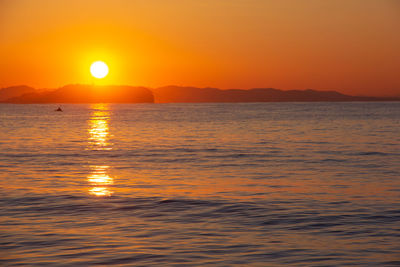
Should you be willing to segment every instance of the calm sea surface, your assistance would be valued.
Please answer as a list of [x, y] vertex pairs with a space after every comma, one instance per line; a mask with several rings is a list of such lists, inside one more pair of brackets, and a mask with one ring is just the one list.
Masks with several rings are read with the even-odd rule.
[[0, 105], [0, 265], [59, 266], [117, 265], [160, 266], [197, 266], [202, 265], [235, 266], [336, 266], [341, 265], [400, 266], [400, 102], [387, 103], [263, 103], [241, 104], [121, 104], [61, 105], [65, 112], [53, 112], [57, 105]]

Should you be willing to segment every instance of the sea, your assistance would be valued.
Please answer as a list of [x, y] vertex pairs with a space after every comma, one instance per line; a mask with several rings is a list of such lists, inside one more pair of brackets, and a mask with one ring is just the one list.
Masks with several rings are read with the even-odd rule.
[[0, 104], [0, 266], [400, 266], [400, 102], [354, 102], [338, 103], [314, 102], [310, 103], [231, 103], [175, 104], [61, 104], [62, 112], [57, 112], [55, 104]]

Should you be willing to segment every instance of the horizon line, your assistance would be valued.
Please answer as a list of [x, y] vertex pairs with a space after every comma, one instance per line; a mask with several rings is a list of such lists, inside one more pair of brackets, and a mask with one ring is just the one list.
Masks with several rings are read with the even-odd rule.
[[216, 89], [225, 91], [228, 90], [243, 90], [248, 91], [246, 90], [261, 89], [270, 89], [282, 91], [305, 91], [310, 90], [320, 92], [336, 92], [344, 95], [356, 97], [373, 97], [386, 98], [384, 97], [396, 98], [400, 97], [400, 93], [396, 95], [365, 95], [359, 94], [355, 95], [346, 93], [339, 89], [316, 89], [312, 88], [296, 89], [283, 89], [271, 87], [261, 87], [239, 88], [222, 88], [210, 86], [203, 86], [199, 87], [192, 85], [180, 85], [172, 84], [161, 86], [155, 87], [142, 85], [116, 84], [107, 84], [101, 85], [81, 83], [68, 83], [62, 86], [54, 87], [35, 87], [30, 85], [24, 84], [12, 85], [0, 88], [0, 90], [15, 87], [27, 87], [32, 88], [36, 90], [55, 90], [60, 89], [67, 86], [72, 86], [76, 85], [92, 87], [98, 87], [117, 86], [140, 87], [150, 89], [155, 89], [167, 87], [174, 87], [204, 89]]

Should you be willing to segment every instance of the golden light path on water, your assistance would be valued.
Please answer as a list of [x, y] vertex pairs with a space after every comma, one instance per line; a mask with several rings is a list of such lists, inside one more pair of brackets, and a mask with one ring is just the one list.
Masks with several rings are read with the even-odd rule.
[[[110, 113], [108, 104], [92, 104], [91, 108], [93, 111], [88, 121], [88, 131], [89, 135], [88, 140], [88, 150], [98, 151], [99, 150], [112, 150], [112, 144], [109, 140], [109, 129], [108, 122], [110, 118]], [[109, 187], [113, 185], [114, 179], [108, 175], [109, 165], [91, 165], [90, 168], [91, 172], [87, 177], [88, 182], [92, 186], [89, 190], [89, 193], [96, 196], [111, 196], [113, 193]]]

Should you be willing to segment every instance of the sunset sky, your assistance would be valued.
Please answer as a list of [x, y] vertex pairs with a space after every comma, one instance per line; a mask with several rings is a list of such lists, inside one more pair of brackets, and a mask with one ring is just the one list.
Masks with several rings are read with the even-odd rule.
[[39, 88], [54, 88], [69, 84], [94, 82], [89, 70], [91, 62], [102, 60], [109, 65], [109, 75], [97, 83], [136, 85], [155, 87], [173, 84], [204, 87], [235, 88], [272, 87], [282, 89], [303, 89], [336, 90], [347, 94], [383, 96], [400, 94], [400, 1], [393, 0], [219, 0], [8, 0], [0, 0], [0, 87], [24, 84]]

